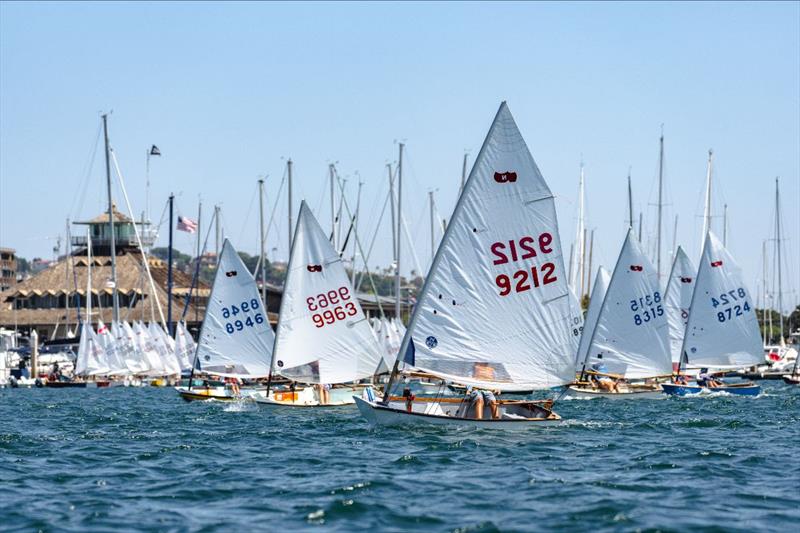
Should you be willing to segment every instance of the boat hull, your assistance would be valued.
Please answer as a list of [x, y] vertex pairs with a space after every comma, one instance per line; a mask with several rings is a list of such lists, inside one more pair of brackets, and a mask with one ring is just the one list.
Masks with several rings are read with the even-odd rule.
[[231, 390], [219, 388], [204, 388], [200, 387], [196, 388], [188, 389], [184, 387], [175, 387], [176, 390], [181, 398], [187, 402], [198, 401], [209, 401], [213, 400], [220, 401], [234, 401], [242, 398], [233, 395]]
[[783, 375], [782, 378], [785, 383], [791, 385], [800, 385], [800, 375]]
[[305, 387], [297, 391], [283, 390], [271, 391], [268, 397], [263, 393], [252, 398], [261, 406], [298, 408], [299, 407], [340, 407], [354, 404], [353, 395], [364, 387], [338, 387], [330, 390], [330, 401], [325, 404], [321, 404], [313, 387]]
[[648, 387], [636, 387], [618, 392], [612, 392], [569, 385], [564, 398], [581, 399], [586, 399], [601, 398], [617, 400], [622, 399], [659, 399], [663, 398], [663, 393], [660, 386]]
[[562, 421], [560, 417], [548, 409], [541, 407], [542, 411], [547, 412], [547, 417], [537, 418], [503, 418], [497, 419], [485, 418], [480, 420], [439, 414], [434, 414], [423, 412], [408, 412], [404, 409], [392, 406], [395, 402], [391, 402], [389, 406], [385, 406], [354, 396], [354, 400], [359, 410], [366, 420], [372, 425], [391, 426], [432, 426], [473, 427], [497, 429], [507, 429], [556, 424]]
[[730, 394], [744, 396], [757, 396], [761, 390], [759, 385], [750, 383], [728, 385], [712, 388], [695, 385], [688, 385], [670, 384], [666, 383], [661, 385], [665, 394], [673, 396], [689, 396], [719, 392], [724, 392]]

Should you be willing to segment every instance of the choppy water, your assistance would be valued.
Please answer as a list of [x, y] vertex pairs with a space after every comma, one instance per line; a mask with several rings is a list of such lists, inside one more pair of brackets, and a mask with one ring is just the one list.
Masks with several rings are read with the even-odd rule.
[[510, 431], [370, 428], [353, 408], [268, 411], [245, 405], [182, 402], [171, 389], [52, 390], [0, 390], [0, 531], [297, 531], [523, 531], [557, 529], [573, 531], [628, 531], [642, 529], [717, 531], [796, 531], [800, 520], [800, 389], [764, 382], [765, 392], [756, 399], [729, 397], [625, 401], [564, 401], [556, 409], [567, 421], [559, 426]]

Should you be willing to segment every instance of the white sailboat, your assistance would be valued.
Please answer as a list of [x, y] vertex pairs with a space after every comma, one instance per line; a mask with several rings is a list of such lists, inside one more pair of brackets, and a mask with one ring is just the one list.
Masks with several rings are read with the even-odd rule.
[[[601, 306], [598, 317], [589, 338], [587, 351], [582, 362], [580, 383], [569, 386], [569, 395], [579, 397], [637, 398], [660, 396], [660, 388], [657, 384], [617, 383], [611, 378], [623, 378], [627, 380], [638, 380], [671, 375], [672, 369], [667, 340], [667, 323], [662, 294], [658, 284], [657, 272], [641, 248], [633, 232], [629, 229]], [[585, 382], [588, 374], [594, 378]]]
[[[238, 255], [229, 240], [225, 238], [222, 248], [195, 355], [195, 366], [198, 371], [209, 375], [250, 379], [265, 378], [270, 375], [270, 364], [274, 338], [255, 280]], [[191, 378], [189, 386], [175, 388], [185, 400], [208, 399], [235, 400], [230, 391], [205, 388], [192, 388]]]
[[[481, 389], [529, 390], [555, 387], [570, 382], [574, 376], [574, 343], [571, 329], [572, 313], [553, 196], [531, 155], [504, 101], [499, 109], [470, 174], [439, 247], [405, 335], [401, 352], [404, 362], [444, 380]], [[379, 424], [439, 424], [505, 426], [559, 421], [560, 417], [551, 411], [552, 402], [500, 401], [481, 410], [458, 398], [390, 398], [391, 384], [397, 379], [397, 362], [382, 402], [367, 391], [366, 398], [356, 398], [357, 406], [368, 421]]]
[[[706, 237], [692, 298], [688, 321], [681, 352], [683, 356], [679, 364], [678, 375], [682, 368], [690, 367], [704, 369], [731, 370], [759, 364], [763, 359], [760, 333], [751, 296], [745, 285], [741, 270], [729, 252], [712, 232], [708, 230]], [[720, 384], [716, 386], [705, 386], [702, 382], [694, 386], [681, 383], [663, 384], [664, 392], [673, 395], [697, 394], [704, 391], [722, 391], [743, 395], [757, 395], [761, 388], [751, 383]]]
[[594, 286], [592, 291], [589, 305], [583, 325], [583, 333], [580, 337], [579, 345], [576, 354], [576, 369], [579, 373], [582, 368], [583, 363], [586, 359], [589, 347], [590, 338], [597, 322], [600, 312], [611, 278], [611, 274], [607, 269], [600, 267], [597, 273]]
[[339, 255], [306, 204], [302, 201], [295, 231], [273, 349], [274, 371], [295, 383], [315, 385], [298, 389], [295, 385], [286, 392], [274, 391], [265, 398], [256, 398], [259, 403], [298, 406], [337, 405], [353, 403], [352, 394], [356, 389], [348, 386], [336, 387], [330, 386], [353, 383], [373, 375], [382, 358], [381, 349], [354, 292]]
[[186, 370], [192, 367], [192, 362], [196, 348], [196, 343], [187, 329], [184, 323], [182, 321], [177, 323], [175, 331], [174, 347], [175, 353], [179, 360], [181, 369]]
[[683, 248], [679, 246], [675, 256], [665, 292], [664, 307], [667, 315], [668, 333], [672, 363], [675, 368], [680, 361], [684, 335], [688, 321], [692, 295], [694, 288], [695, 277], [697, 271]]

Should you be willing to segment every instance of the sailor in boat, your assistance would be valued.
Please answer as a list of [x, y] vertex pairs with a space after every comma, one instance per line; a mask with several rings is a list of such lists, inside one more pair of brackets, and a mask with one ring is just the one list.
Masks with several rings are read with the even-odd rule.
[[[614, 392], [619, 393], [619, 381], [611, 378], [608, 374], [608, 369], [603, 361], [598, 361], [592, 365], [592, 370], [596, 373], [592, 375], [592, 379], [596, 386], [608, 392]], [[602, 357], [602, 355], [598, 355], [598, 357]]]
[[709, 373], [708, 368], [702, 368], [700, 372], [697, 377], [697, 384], [704, 387], [711, 388], [717, 388], [724, 385], [724, 383], [716, 379]]
[[492, 419], [499, 419], [499, 404], [494, 393], [500, 394], [500, 390], [494, 391], [475, 389], [468, 387], [467, 389], [466, 398], [474, 408], [475, 419], [479, 420], [483, 420], [484, 406], [487, 405], [490, 407]]
[[316, 384], [315, 386], [319, 399], [319, 405], [328, 405], [330, 402], [330, 396], [331, 384]]
[[689, 385], [689, 381], [687, 377], [687, 376], [678, 373], [674, 376], [673, 381], [675, 384], [682, 385]]

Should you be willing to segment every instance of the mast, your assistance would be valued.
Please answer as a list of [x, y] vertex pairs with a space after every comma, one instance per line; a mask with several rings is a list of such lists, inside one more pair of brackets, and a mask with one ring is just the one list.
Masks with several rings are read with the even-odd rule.
[[105, 150], [106, 174], [108, 203], [108, 207], [110, 238], [111, 271], [113, 312], [113, 318], [114, 322], [119, 322], [119, 302], [117, 285], [116, 266], [116, 253], [115, 234], [113, 216], [113, 207], [111, 183], [110, 154], [107, 123], [107, 118], [108, 114], [102, 114]]
[[631, 168], [629, 167], [627, 179], [628, 187], [628, 227], [633, 229], [634, 220], [633, 215], [632, 187], [631, 182]]
[[723, 246], [727, 246], [727, 204], [726, 202], [723, 206]]
[[[65, 299], [65, 331], [64, 338], [68, 337], [69, 329], [69, 270], [70, 262], [65, 260], [65, 286], [66, 290]], [[71, 238], [69, 224], [69, 217], [66, 220], [66, 233], [67, 245], [69, 253], [71, 257]]]
[[704, 227], [701, 242], [705, 243], [705, 237], [711, 227], [711, 215], [712, 209], [711, 205], [712, 195], [712, 174], [713, 154], [713, 150], [709, 149], [708, 156], [706, 186], [706, 193], [704, 213]]
[[435, 242], [434, 229], [435, 225], [434, 218], [434, 203], [433, 192], [432, 190], [428, 192], [429, 198], [430, 222], [430, 237], [431, 257], [431, 261], [435, 253]]
[[642, 241], [642, 230], [643, 218], [643, 214], [640, 210], [639, 216], [638, 227], [638, 242], [641, 243]]
[[582, 160], [580, 166], [579, 191], [579, 204], [578, 221], [576, 235], [576, 244], [577, 248], [575, 256], [575, 265], [574, 278], [572, 281], [573, 291], [580, 291], [577, 295], [579, 299], [582, 297], [583, 291], [584, 264], [585, 258], [585, 251], [584, 190], [584, 165]]
[[215, 205], [214, 208], [215, 234], [215, 261], [218, 265], [219, 262], [220, 244], [220, 218], [219, 213], [220, 209], [219, 205]]
[[331, 162], [329, 166], [330, 194], [331, 223], [331, 242], [333, 243], [334, 249], [338, 250], [336, 239], [336, 219], [335, 196], [335, 190], [334, 185], [335, 175], [334, 166]]
[[172, 313], [173, 271], [173, 230], [174, 222], [173, 218], [174, 210], [174, 194], [170, 194], [169, 201], [169, 237], [168, 254], [167, 299], [167, 332], [171, 337], [174, 334], [172, 320]]
[[591, 281], [592, 263], [593, 247], [594, 233], [594, 229], [592, 229], [591, 234], [590, 240], [588, 260], [587, 281], [587, 286], [586, 295], [591, 295]]
[[779, 328], [780, 332], [780, 338], [779, 345], [783, 345], [784, 341], [783, 311], [782, 288], [782, 267], [781, 250], [782, 246], [780, 206], [779, 187], [779, 178], [776, 177], [775, 183], [776, 185], [775, 199], [776, 205], [776, 261], [777, 265], [778, 301], [778, 311], [780, 324]]
[[396, 208], [394, 190], [394, 183], [391, 166], [391, 163], [387, 163], [387, 167], [389, 180], [389, 199], [391, 210], [391, 223], [392, 245], [392, 261], [396, 266], [397, 258], [397, 240], [398, 236], [395, 210]]
[[768, 298], [767, 293], [767, 250], [766, 252], [767, 241], [766, 240], [762, 242], [762, 291], [763, 295], [762, 320], [762, 324], [764, 333], [763, 338], [763, 344], [766, 349], [768, 342], [767, 317], [767, 302]]
[[358, 225], [360, 214], [360, 206], [361, 192], [363, 184], [359, 175], [357, 198], [355, 216], [352, 224], [355, 240], [353, 247], [351, 266], [351, 284], [355, 289], [356, 269], [356, 259], [358, 247], [357, 245], [358, 235]]
[[677, 213], [675, 216], [673, 232], [672, 254], [671, 263], [674, 263], [675, 258], [677, 254], [677, 239], [678, 217]]
[[[266, 261], [264, 247], [264, 242], [265, 238], [264, 233], [264, 179], [258, 179], [259, 193], [259, 215], [260, 219], [259, 230], [260, 240], [259, 238], [260, 254], [261, 276], [262, 285], [261, 290], [261, 298], [265, 309], [267, 308], [266, 287]], [[291, 227], [291, 219], [290, 221], [290, 229]]]
[[288, 192], [288, 221], [289, 225], [288, 234], [288, 238], [289, 250], [291, 250], [293, 235], [293, 208], [292, 179], [292, 169], [293, 163], [290, 157], [287, 162], [287, 170]]
[[[199, 274], [199, 267], [201, 259], [201, 249], [202, 217], [202, 203], [203, 202], [199, 201], [198, 206], [198, 215], [197, 224], [198, 228], [197, 233], [196, 255], [197, 267], [197, 271]], [[199, 310], [197, 305], [195, 305], [195, 322], [199, 321]], [[191, 296], [191, 287], [190, 289], [190, 298]], [[193, 278], [193, 286], [195, 280]]]
[[587, 242], [587, 229], [584, 227], [581, 243], [580, 283], [580, 287], [579, 300], [583, 298], [585, 286], [586, 262], [586, 253], [585, 253]]
[[92, 295], [92, 279], [91, 275], [92, 269], [92, 259], [91, 236], [90, 228], [87, 228], [87, 257], [88, 261], [87, 272], [87, 299], [86, 308], [87, 318], [86, 322], [88, 327], [92, 327], [91, 307]]
[[660, 287], [661, 280], [661, 263], [662, 233], [663, 187], [663, 169], [664, 147], [663, 124], [662, 125], [662, 132], [660, 137], [659, 162], [658, 196], [658, 204], [657, 208], [658, 212], [657, 229], [657, 247], [656, 251], [657, 263], [657, 280]]
[[395, 286], [395, 295], [396, 299], [395, 306], [395, 314], [398, 320], [401, 320], [401, 260], [402, 238], [401, 230], [402, 226], [402, 171], [404, 143], [399, 143], [399, 157], [397, 170], [398, 172], [398, 191], [397, 208], [398, 214], [397, 237], [396, 271]]

